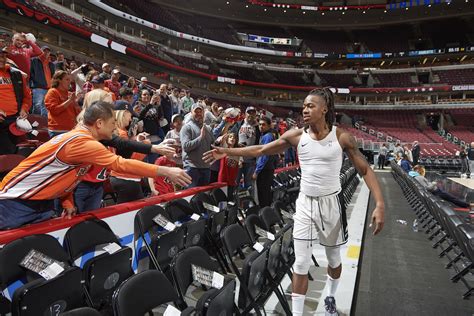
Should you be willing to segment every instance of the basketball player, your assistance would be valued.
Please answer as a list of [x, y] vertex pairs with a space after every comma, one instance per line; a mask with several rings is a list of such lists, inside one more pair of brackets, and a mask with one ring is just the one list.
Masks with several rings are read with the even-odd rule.
[[340, 251], [340, 246], [348, 241], [345, 212], [342, 208], [338, 198], [341, 187], [339, 177], [344, 151], [362, 176], [373, 195], [376, 205], [371, 218], [371, 224], [374, 236], [382, 230], [384, 222], [384, 200], [375, 174], [368, 164], [364, 156], [359, 152], [354, 136], [332, 125], [335, 119], [334, 95], [329, 88], [312, 90], [303, 102], [303, 118], [306, 126], [302, 129], [295, 129], [288, 131], [278, 139], [265, 145], [251, 146], [243, 148], [216, 148], [204, 154], [204, 159], [210, 161], [223, 158], [227, 155], [254, 157], [281, 153], [292, 146], [297, 148], [302, 176], [299, 196], [296, 202], [296, 212], [294, 218], [294, 228], [293, 232], [295, 252], [295, 259], [292, 286], [292, 311], [294, 316], [303, 315], [304, 301], [308, 286], [308, 274], [314, 242], [319, 236], [319, 243], [324, 246], [328, 262], [328, 276], [329, 294], [325, 299], [326, 315], [338, 315], [336, 308], [335, 295], [342, 269]]

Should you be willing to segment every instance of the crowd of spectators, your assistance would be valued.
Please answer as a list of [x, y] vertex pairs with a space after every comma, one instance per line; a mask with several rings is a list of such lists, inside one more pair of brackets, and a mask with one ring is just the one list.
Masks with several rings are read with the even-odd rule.
[[210, 101], [207, 96], [192, 96], [190, 90], [177, 88], [170, 84], [161, 84], [158, 90], [149, 85], [146, 77], [142, 77], [139, 81], [122, 73], [120, 67], [105, 63], [100, 67], [91, 62], [78, 63], [74, 60], [67, 60], [61, 52], [52, 53], [48, 46], [39, 47], [31, 35], [18, 33], [13, 36], [12, 44], [4, 40], [0, 58], [0, 88], [4, 101], [0, 105], [0, 155], [16, 154], [19, 137], [11, 130], [22, 131], [20, 121], [31, 115], [47, 117], [47, 129], [51, 140], [44, 145], [60, 143], [62, 135], [68, 135], [85, 124], [85, 118], [90, 111], [97, 111], [95, 104], [112, 104], [114, 109], [115, 127], [112, 143], [98, 139], [114, 153], [128, 159], [142, 161], [162, 167], [181, 167], [190, 177], [190, 183], [177, 184], [165, 174], [148, 178], [129, 170], [92, 166], [76, 187], [66, 207], [60, 193], [55, 207], [56, 215], [67, 209], [69, 214], [97, 209], [103, 204], [104, 182], [109, 182], [118, 203], [126, 202], [218, 181], [227, 183], [231, 194], [242, 181], [242, 188], [258, 188], [255, 193], [262, 207], [271, 204], [270, 184], [275, 167], [295, 163], [295, 155], [290, 151], [284, 156], [266, 156], [256, 159], [244, 159], [240, 157], [228, 157], [211, 165], [203, 161], [203, 153], [215, 146], [234, 147], [268, 143], [290, 128], [285, 120], [272, 118], [264, 111], [258, 111], [254, 106], [240, 107]]

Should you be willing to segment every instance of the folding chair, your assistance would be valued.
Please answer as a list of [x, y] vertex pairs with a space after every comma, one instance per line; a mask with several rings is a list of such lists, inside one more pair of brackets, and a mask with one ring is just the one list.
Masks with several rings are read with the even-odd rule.
[[148, 270], [132, 276], [122, 283], [115, 292], [113, 296], [113, 308], [115, 316], [142, 316], [146, 313], [153, 315], [152, 310], [163, 304], [174, 302], [178, 299], [177, 293], [170, 282], [164, 274], [156, 270]]
[[[107, 224], [103, 221], [96, 219], [90, 219], [72, 226], [66, 233], [64, 239], [64, 246], [68, 253], [71, 261], [74, 262], [84, 256], [96, 252], [99, 254], [87, 260], [83, 265], [83, 277], [85, 281], [85, 288], [91, 303], [92, 307], [99, 309], [111, 307], [112, 295], [116, 288], [125, 280], [134, 273], [131, 267], [132, 255], [132, 249], [128, 247], [121, 247], [118, 239]], [[112, 244], [120, 247], [109, 252], [102, 247]]]
[[[0, 278], [2, 291], [15, 282], [20, 282], [25, 283], [13, 292], [11, 307], [12, 315], [19, 316], [29, 316], [57, 314], [69, 310], [86, 305], [83, 299], [82, 274], [81, 269], [76, 267], [70, 267], [69, 259], [67, 254], [55, 238], [49, 235], [32, 235], [12, 241], [0, 250]], [[65, 270], [55, 277], [47, 280], [37, 274], [22, 267], [20, 263], [27, 254], [33, 249], [63, 264]]]
[[280, 228], [284, 226], [284, 225], [283, 221], [279, 212], [275, 210], [275, 208], [266, 206], [268, 207], [266, 207], [262, 208], [259, 213], [259, 217], [262, 225], [264, 229], [274, 234], [278, 231], [275, 228], [276, 225]]
[[[265, 300], [262, 295], [263, 291], [263, 287], [266, 281], [266, 262], [267, 250], [260, 253], [253, 251], [246, 257], [242, 257], [245, 250], [249, 250], [252, 243], [243, 227], [237, 224], [233, 224], [225, 228], [221, 234], [226, 258], [233, 272], [239, 280], [240, 284], [240, 289], [238, 303], [239, 309], [243, 315], [247, 315], [251, 310], [255, 310], [257, 315], [261, 315], [260, 309], [263, 308]], [[239, 254], [240, 258], [244, 260], [241, 269], [237, 266], [235, 255]]]
[[[154, 205], [145, 207], [136, 213], [134, 221], [134, 243], [141, 239], [145, 245], [146, 251], [150, 259], [149, 266], [150, 269], [157, 269], [164, 273], [168, 272], [170, 263], [172, 259], [178, 252], [184, 248], [184, 242], [185, 234], [184, 229], [177, 227], [172, 231], [168, 232], [153, 221], [154, 218], [160, 214], [166, 218], [168, 216], [164, 209], [157, 205]], [[136, 252], [138, 256], [141, 250], [137, 248]]]
[[101, 316], [102, 314], [98, 311], [92, 308], [88, 307], [82, 307], [63, 313], [61, 313], [60, 316]]
[[227, 210], [221, 210], [217, 213], [209, 210], [205, 207], [205, 203], [209, 205], [216, 206], [213, 198], [209, 195], [202, 192], [195, 195], [191, 198], [191, 204], [196, 212], [200, 214], [207, 214], [207, 233], [209, 244], [204, 247], [209, 250], [212, 255], [215, 256], [223, 269], [228, 271], [229, 269], [225, 261], [224, 256], [221, 249], [220, 232], [226, 226]]
[[[178, 297], [178, 305], [183, 309], [187, 308], [189, 304], [186, 300], [186, 294], [193, 282], [192, 271], [192, 265], [194, 265], [208, 270], [218, 272], [219, 264], [211, 259], [211, 258], [203, 248], [194, 246], [181, 251], [174, 259], [171, 266], [173, 278], [177, 287]], [[203, 293], [195, 304], [198, 315], [234, 315], [236, 309], [234, 303], [234, 299], [236, 284], [235, 280], [231, 280], [225, 282], [222, 288], [218, 289], [203, 287], [207, 292]]]
[[232, 198], [227, 196], [221, 188], [216, 188], [211, 191], [211, 195], [215, 202], [217, 206], [221, 202], [225, 202], [232, 201]]
[[185, 231], [185, 236], [184, 247], [196, 246], [200, 246], [204, 245], [206, 234], [206, 221], [203, 217], [196, 220], [191, 219], [192, 214], [193, 216], [194, 211], [191, 206], [185, 199], [181, 199], [171, 201], [166, 204], [165, 209], [169, 217], [172, 222], [180, 222], [182, 225], [182, 227]]

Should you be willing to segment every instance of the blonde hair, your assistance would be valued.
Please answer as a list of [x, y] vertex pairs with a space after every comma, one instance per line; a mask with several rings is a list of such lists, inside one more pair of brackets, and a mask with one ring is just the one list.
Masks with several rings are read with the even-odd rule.
[[126, 130], [127, 127], [129, 122], [125, 122], [125, 118], [126, 112], [130, 112], [127, 110], [117, 110], [116, 112], [115, 110], [116, 126], [117, 128], [122, 130]]
[[421, 176], [425, 176], [426, 171], [424, 167], [420, 165], [417, 165], [413, 167], [413, 171], [414, 170], [420, 174]]

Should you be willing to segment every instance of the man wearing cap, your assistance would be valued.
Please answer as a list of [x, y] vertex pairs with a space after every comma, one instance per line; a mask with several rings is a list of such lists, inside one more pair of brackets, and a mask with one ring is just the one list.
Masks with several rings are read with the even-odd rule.
[[111, 79], [105, 80], [105, 87], [106, 87], [113, 93], [114, 93], [117, 98], [119, 97], [119, 91], [121, 87], [119, 80], [121, 74], [119, 70], [118, 69], [114, 69], [112, 72]]
[[20, 71], [6, 64], [7, 54], [7, 50], [2, 50], [0, 53], [0, 94], [2, 97], [2, 102], [0, 102], [0, 154], [13, 154], [16, 150], [16, 137], [9, 132], [9, 125], [14, 122], [19, 117], [26, 118], [31, 105], [31, 93]]
[[216, 140], [210, 128], [203, 123], [204, 115], [204, 106], [200, 103], [196, 103], [192, 105], [191, 118], [187, 124], [181, 129], [180, 136], [183, 154], [183, 167], [187, 174], [192, 177], [192, 182], [188, 187], [192, 187], [201, 186], [209, 184], [210, 178], [210, 167], [209, 163], [204, 162], [202, 158], [204, 153], [210, 149], [212, 143]]
[[111, 78], [111, 73], [112, 71], [111, 66], [107, 63], [103, 63], [102, 66], [102, 73], [99, 75], [101, 75], [107, 80]]
[[101, 75], [94, 76], [91, 81], [93, 85], [94, 89], [86, 94], [84, 98], [83, 105], [83, 107], [87, 107], [86, 108], [96, 101], [104, 101], [109, 103], [113, 103], [113, 99], [110, 93], [104, 90], [104, 77], [101, 73]]
[[44, 99], [46, 94], [51, 87], [51, 79], [54, 74], [55, 70], [55, 66], [50, 60], [50, 54], [51, 50], [48, 46], [44, 46], [40, 49], [44, 52], [40, 56], [32, 58], [31, 61], [30, 86], [32, 90], [32, 96], [33, 100], [32, 113], [47, 117], [48, 113], [44, 103]]
[[[246, 107], [245, 119], [242, 125], [238, 131], [239, 145], [243, 147], [257, 145], [259, 141], [260, 137], [260, 131], [258, 127], [258, 123], [256, 117], [256, 110], [253, 106]], [[239, 183], [242, 176], [244, 177], [244, 187], [247, 188], [252, 185], [252, 177], [254, 173], [256, 165], [256, 159], [251, 157], [244, 157], [243, 163], [241, 168], [239, 169], [239, 173], [237, 177], [237, 183]]]

